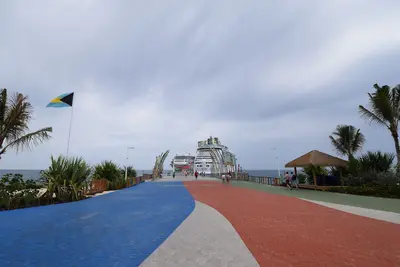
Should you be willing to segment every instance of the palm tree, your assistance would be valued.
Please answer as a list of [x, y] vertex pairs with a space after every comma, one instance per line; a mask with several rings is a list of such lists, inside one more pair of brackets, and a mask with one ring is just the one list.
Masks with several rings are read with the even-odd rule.
[[16, 149], [17, 152], [25, 148], [31, 149], [32, 145], [36, 146], [51, 138], [49, 134], [52, 132], [52, 127], [47, 127], [33, 132], [27, 133], [29, 129], [28, 125], [32, 117], [33, 107], [29, 102], [27, 97], [19, 93], [15, 93], [9, 100], [7, 97], [7, 89], [1, 89], [0, 94], [0, 156], [6, 153], [7, 149], [10, 148]]
[[369, 151], [365, 154], [358, 158], [360, 171], [365, 172], [371, 171], [380, 172], [389, 172], [392, 167], [394, 161], [395, 155], [392, 153], [383, 153], [380, 151], [373, 152]]
[[353, 125], [337, 125], [336, 129], [329, 137], [331, 141], [333, 146], [339, 155], [343, 156], [347, 156], [349, 160], [353, 158], [355, 153], [362, 149], [365, 142], [365, 137], [360, 131], [360, 129], [356, 129]]
[[394, 141], [396, 154], [397, 158], [397, 172], [400, 172], [400, 147], [398, 137], [398, 126], [400, 114], [400, 84], [396, 86], [392, 87], [385, 85], [381, 87], [377, 84], [374, 84], [375, 92], [373, 93], [368, 93], [371, 110], [367, 109], [361, 105], [359, 105], [359, 111], [362, 117], [371, 123], [376, 123], [385, 126], [390, 132]]

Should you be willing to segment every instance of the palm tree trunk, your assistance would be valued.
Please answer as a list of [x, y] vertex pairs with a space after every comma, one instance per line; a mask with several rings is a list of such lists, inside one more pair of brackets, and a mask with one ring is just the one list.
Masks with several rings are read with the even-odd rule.
[[397, 130], [396, 132], [392, 132], [392, 136], [394, 140], [396, 153], [397, 158], [397, 162], [396, 169], [397, 173], [400, 173], [400, 148], [398, 136]]

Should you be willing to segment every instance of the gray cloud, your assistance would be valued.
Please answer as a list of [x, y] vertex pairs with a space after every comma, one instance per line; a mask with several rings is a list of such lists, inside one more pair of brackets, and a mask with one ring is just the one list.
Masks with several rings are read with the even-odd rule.
[[76, 92], [71, 149], [71, 154], [82, 156], [93, 164], [108, 158], [123, 165], [126, 146], [136, 146], [131, 157], [135, 166], [141, 169], [151, 168], [156, 155], [166, 149], [171, 149], [171, 153], [194, 152], [197, 141], [214, 134], [235, 151], [246, 168], [276, 168], [275, 152], [269, 149], [277, 146], [282, 163], [315, 148], [333, 154], [327, 137], [338, 123], [351, 123], [361, 128], [367, 137], [367, 149], [393, 151], [392, 141], [384, 129], [368, 125], [360, 119], [357, 113], [357, 104], [367, 104], [366, 94], [375, 82], [383, 84], [398, 84], [400, 34], [397, 28], [400, 23], [398, 12], [400, 5], [397, 1], [387, 1], [385, 5], [377, 1], [336, 1], [328, 3], [312, 0], [300, 3], [293, 1], [199, 1], [195, 2], [175, 1], [77, 1], [10, 1], [0, 3], [0, 75], [1, 87], [28, 94], [35, 108], [35, 119], [32, 124], [32, 129], [50, 125], [54, 127], [54, 139], [32, 151], [17, 155], [11, 151], [1, 160], [2, 168], [46, 168], [50, 154], [65, 153], [70, 109], [52, 110], [44, 108], [50, 99], [62, 93], [72, 91]]

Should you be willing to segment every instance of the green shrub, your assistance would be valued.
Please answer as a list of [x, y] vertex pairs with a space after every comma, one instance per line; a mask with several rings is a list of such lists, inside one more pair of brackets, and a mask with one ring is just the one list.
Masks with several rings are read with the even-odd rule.
[[308, 180], [309, 184], [314, 184], [314, 172], [316, 176], [325, 175], [329, 174], [328, 173], [327, 169], [326, 169], [323, 167], [319, 166], [315, 166], [311, 165], [312, 166], [305, 167], [304, 166], [303, 171], [308, 178], [309, 176]]
[[96, 179], [105, 179], [109, 181], [108, 188], [108, 190], [117, 190], [126, 187], [126, 182], [124, 176], [125, 172], [122, 172], [122, 169], [116, 164], [111, 161], [105, 161], [95, 166], [93, 178]]
[[5, 174], [0, 180], [0, 210], [5, 210], [21, 208], [27, 207], [34, 206], [38, 205], [39, 201], [38, 196], [38, 189], [42, 186], [35, 181], [31, 180], [24, 181], [22, 174]]
[[341, 187], [337, 187], [331, 188], [327, 191], [335, 192], [353, 194], [360, 195], [381, 197], [396, 198], [400, 198], [400, 175], [392, 172], [382, 172], [380, 173], [372, 171], [373, 172], [366, 172], [359, 176], [353, 177], [345, 177], [345, 186]]
[[393, 187], [377, 186], [346, 186], [342, 187], [333, 187], [326, 191], [341, 193], [353, 194], [357, 195], [370, 196], [378, 197], [393, 198], [400, 198], [400, 186]]
[[300, 173], [297, 175], [298, 181], [300, 184], [304, 184], [307, 177], [307, 175], [303, 173]]
[[51, 164], [48, 169], [41, 172], [41, 179], [43, 183], [47, 188], [47, 192], [46, 195], [49, 201], [53, 201], [53, 194], [55, 194], [55, 201], [60, 202], [76, 201], [84, 198], [84, 192], [88, 185], [91, 172], [91, 167], [81, 158], [67, 158], [63, 156], [59, 156], [56, 160], [52, 155], [51, 160]]
[[124, 177], [125, 177], [125, 171], [127, 172], [127, 176], [128, 178], [137, 177], [137, 173], [135, 169], [131, 166], [128, 166], [126, 171], [125, 169], [125, 166], [122, 168], [120, 168], [121, 175]]
[[375, 172], [389, 172], [392, 167], [394, 162], [395, 156], [393, 153], [383, 153], [379, 151], [375, 152], [368, 151], [367, 153], [358, 158], [359, 164], [359, 171], [363, 173], [372, 171]]
[[124, 179], [120, 178], [120, 179], [113, 181], [108, 184], [108, 190], [118, 190], [126, 187], [126, 181]]
[[119, 166], [111, 161], [103, 161], [102, 163], [95, 166], [94, 171], [93, 178], [96, 179], [105, 179], [111, 182], [119, 180], [123, 178], [124, 177], [121, 172]]

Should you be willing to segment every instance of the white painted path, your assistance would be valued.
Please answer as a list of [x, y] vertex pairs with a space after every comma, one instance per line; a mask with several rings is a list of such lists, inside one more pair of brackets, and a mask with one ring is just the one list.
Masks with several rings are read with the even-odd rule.
[[[196, 181], [195, 177], [193, 176], [188, 175], [187, 177], [179, 175], [180, 176], [175, 176], [175, 178], [174, 178], [171, 176], [166, 176], [162, 178], [154, 180], [154, 182], [164, 182], [179, 181], [183, 182], [188, 181]], [[203, 177], [199, 176], [197, 180], [200, 181], [221, 181], [221, 180], [216, 178], [210, 177]]]
[[200, 202], [195, 201], [196, 205], [194, 210], [190, 216], [176, 229], [166, 241], [143, 262], [140, 266], [145, 267], [165, 266], [184, 267], [192, 267], [203, 266], [212, 267], [237, 266], [244, 267], [259, 266], [259, 265], [229, 221], [216, 210]]
[[338, 204], [319, 201], [310, 200], [308, 199], [300, 198], [300, 199], [320, 205], [331, 208], [350, 213], [375, 219], [389, 222], [393, 223], [400, 224], [400, 214], [392, 212], [377, 210], [358, 207]]

